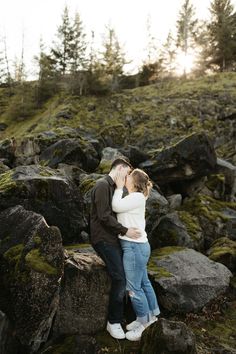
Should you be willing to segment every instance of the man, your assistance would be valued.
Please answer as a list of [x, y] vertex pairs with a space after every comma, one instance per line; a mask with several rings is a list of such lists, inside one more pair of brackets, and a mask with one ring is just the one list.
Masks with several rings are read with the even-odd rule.
[[98, 180], [92, 191], [91, 196], [90, 232], [91, 242], [93, 247], [106, 264], [108, 272], [111, 278], [111, 287], [109, 300], [107, 330], [111, 336], [117, 339], [122, 339], [126, 337], [121, 325], [123, 318], [123, 303], [125, 292], [126, 284], [122, 258], [122, 252], [118, 237], [119, 234], [126, 235], [132, 239], [142, 236], [139, 230], [135, 228], [128, 228], [124, 227], [117, 221], [115, 213], [112, 210], [112, 199], [115, 188], [116, 187], [115, 182], [117, 174], [122, 174], [125, 178], [131, 171], [131, 165], [124, 159], [118, 158], [113, 161], [109, 174], [102, 179]]

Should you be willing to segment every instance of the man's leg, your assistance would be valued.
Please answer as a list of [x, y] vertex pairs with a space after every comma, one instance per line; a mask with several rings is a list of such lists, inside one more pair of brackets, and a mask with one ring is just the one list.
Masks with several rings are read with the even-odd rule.
[[126, 283], [122, 257], [122, 252], [121, 248], [108, 243], [103, 241], [101, 241], [95, 245], [94, 248], [98, 254], [104, 261], [107, 267], [108, 272], [111, 278], [111, 287], [109, 300], [108, 313], [108, 321], [112, 324], [117, 323], [121, 323], [123, 319], [124, 299]]

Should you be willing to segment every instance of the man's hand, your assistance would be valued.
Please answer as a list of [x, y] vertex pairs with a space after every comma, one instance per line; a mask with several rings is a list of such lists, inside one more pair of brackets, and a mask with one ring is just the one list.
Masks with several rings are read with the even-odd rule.
[[128, 232], [127, 230], [126, 236], [127, 236], [132, 239], [137, 239], [141, 237], [141, 231], [137, 228], [128, 228]]

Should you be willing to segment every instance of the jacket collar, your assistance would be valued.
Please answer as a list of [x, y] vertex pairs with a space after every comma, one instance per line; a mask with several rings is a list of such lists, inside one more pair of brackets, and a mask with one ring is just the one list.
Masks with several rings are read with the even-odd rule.
[[115, 185], [115, 183], [113, 179], [108, 175], [107, 174], [106, 179], [110, 185], [114, 187]]

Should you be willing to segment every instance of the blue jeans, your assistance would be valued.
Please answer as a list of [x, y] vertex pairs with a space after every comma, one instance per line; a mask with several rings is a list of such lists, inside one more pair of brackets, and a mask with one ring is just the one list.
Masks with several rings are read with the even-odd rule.
[[151, 317], [160, 314], [160, 311], [155, 292], [148, 277], [147, 270], [147, 263], [149, 259], [150, 255], [150, 247], [149, 242], [144, 243], [140, 243], [123, 240], [121, 240], [121, 245], [123, 252], [123, 263], [125, 272], [126, 280], [126, 290], [128, 290], [132, 305], [137, 317], [138, 321], [144, 324], [150, 321]]
[[122, 251], [120, 247], [106, 242], [105, 241], [101, 241], [93, 246], [95, 250], [105, 263], [109, 274], [111, 279], [111, 286], [109, 299], [108, 312], [108, 321], [112, 324], [116, 323], [120, 323], [123, 321], [124, 303], [124, 298], [126, 290], [125, 285], [126, 284], [122, 256]]

